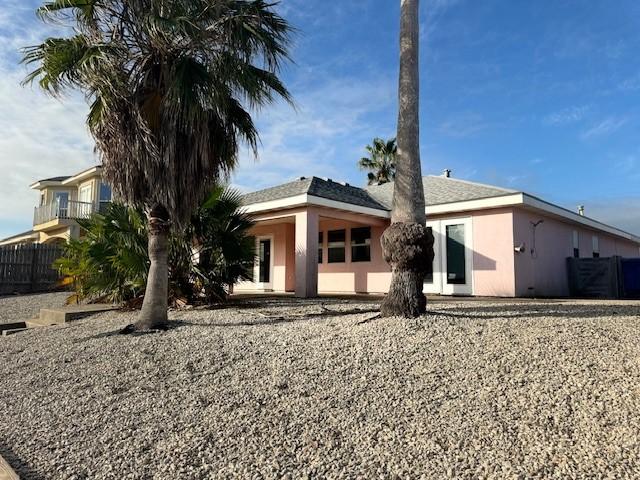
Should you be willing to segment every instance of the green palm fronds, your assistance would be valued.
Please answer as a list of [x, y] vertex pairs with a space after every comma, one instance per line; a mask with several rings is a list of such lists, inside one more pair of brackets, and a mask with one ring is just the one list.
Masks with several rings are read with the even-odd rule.
[[361, 170], [369, 170], [367, 176], [369, 185], [378, 185], [395, 180], [395, 162], [397, 151], [397, 147], [395, 138], [386, 141], [380, 138], [374, 138], [373, 143], [365, 147], [370, 156], [361, 158], [358, 164]]

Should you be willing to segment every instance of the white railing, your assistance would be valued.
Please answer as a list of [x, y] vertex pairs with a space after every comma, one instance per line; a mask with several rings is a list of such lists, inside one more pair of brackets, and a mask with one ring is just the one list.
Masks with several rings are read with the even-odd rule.
[[68, 201], [64, 202], [54, 201], [53, 203], [44, 205], [39, 207], [35, 207], [34, 212], [34, 225], [39, 225], [55, 219], [80, 219], [89, 218], [91, 214], [97, 211], [96, 206], [92, 203], [88, 202]]

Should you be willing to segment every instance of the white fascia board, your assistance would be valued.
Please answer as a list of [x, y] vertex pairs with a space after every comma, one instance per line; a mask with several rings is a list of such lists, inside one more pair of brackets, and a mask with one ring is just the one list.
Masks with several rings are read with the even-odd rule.
[[39, 181], [30, 185], [30, 188], [36, 190], [41, 190], [46, 187], [51, 186], [58, 186], [62, 185], [62, 182], [48, 181]]
[[275, 200], [251, 204], [244, 206], [243, 211], [248, 214], [283, 209], [288, 209], [303, 206], [318, 206], [337, 209], [346, 211], [384, 218], [390, 218], [390, 212], [367, 207], [359, 206], [306, 194], [302, 194], [296, 196]]
[[296, 207], [305, 205], [307, 202], [307, 194], [303, 194], [295, 196], [264, 202], [249, 204], [242, 208], [245, 213], [255, 213]]
[[101, 168], [100, 166], [96, 166], [91, 168], [74, 175], [67, 179], [62, 182], [63, 185], [68, 185], [84, 179], [91, 176], [99, 171]]
[[427, 215], [443, 214], [466, 211], [476, 210], [491, 209], [504, 207], [518, 205], [523, 203], [523, 193], [516, 193], [514, 194], [509, 194], [497, 197], [492, 197], [481, 199], [463, 201], [427, 206], [425, 210]]
[[584, 216], [582, 216], [567, 209], [549, 203], [527, 194], [524, 194], [524, 205], [564, 218], [572, 222], [583, 225], [595, 230], [599, 230], [631, 241], [640, 244], [640, 237]]
[[315, 196], [307, 195], [307, 200], [308, 204], [313, 205], [320, 206], [353, 212], [383, 218], [390, 218], [391, 214], [390, 211], [355, 205], [348, 203], [337, 201]]

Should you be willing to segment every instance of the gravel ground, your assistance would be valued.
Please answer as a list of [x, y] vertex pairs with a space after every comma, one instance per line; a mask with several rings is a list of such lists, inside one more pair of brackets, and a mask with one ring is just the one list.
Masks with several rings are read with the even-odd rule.
[[[179, 326], [163, 333], [119, 337], [112, 332], [134, 320], [134, 313], [104, 313], [76, 323], [32, 331], [0, 339], [1, 410], [0, 451], [24, 478], [65, 479], [349, 478], [640, 478], [640, 305], [608, 303], [462, 302], [431, 303], [429, 315], [417, 320], [379, 319], [368, 321], [372, 305], [335, 301], [323, 309], [318, 303], [281, 300], [220, 309], [171, 312]], [[332, 311], [361, 307], [357, 314], [337, 314]]]
[[69, 292], [56, 292], [54, 293], [47, 293], [32, 295], [22, 295], [0, 296], [0, 324], [16, 322], [28, 320], [37, 317], [40, 309], [45, 308], [63, 306], [67, 297], [69, 296]]

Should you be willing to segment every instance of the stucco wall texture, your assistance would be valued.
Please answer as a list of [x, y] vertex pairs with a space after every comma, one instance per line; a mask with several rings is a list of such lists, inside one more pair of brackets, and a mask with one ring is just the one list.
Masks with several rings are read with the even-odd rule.
[[[473, 233], [473, 267], [472, 272], [473, 294], [477, 296], [516, 297], [536, 296], [559, 297], [569, 295], [565, 259], [573, 255], [574, 230], [578, 233], [580, 257], [593, 257], [593, 237], [598, 236], [599, 251], [601, 258], [616, 255], [627, 257], [640, 257], [638, 244], [601, 231], [595, 230], [534, 211], [509, 207], [446, 215], [430, 216], [429, 221], [471, 217]], [[351, 229], [367, 225], [366, 217], [362, 215], [362, 222], [332, 219], [330, 210], [320, 210], [318, 230], [323, 233], [323, 262], [318, 265], [318, 293], [385, 293], [389, 287], [391, 276], [389, 266], [383, 261], [380, 239], [386, 226], [371, 225], [371, 260], [367, 262], [353, 262], [351, 258]], [[296, 286], [295, 259], [296, 246], [294, 217], [288, 217], [279, 223], [273, 221], [256, 225], [251, 232], [257, 236], [272, 236], [274, 244], [272, 290], [278, 292], [293, 292]], [[346, 230], [345, 261], [341, 263], [328, 263], [327, 243], [329, 230]], [[243, 282], [234, 287], [236, 291], [256, 290], [252, 282]], [[524, 251], [517, 253], [516, 246], [523, 246]]]

